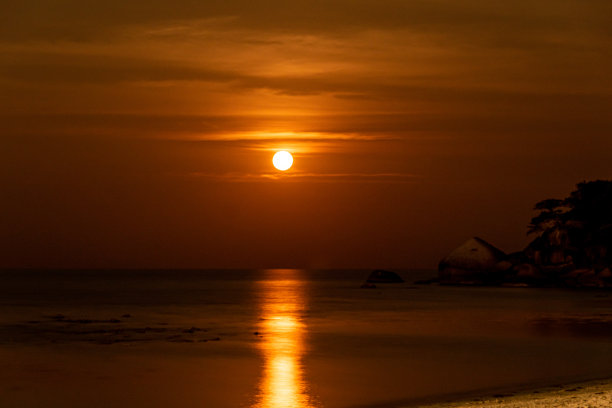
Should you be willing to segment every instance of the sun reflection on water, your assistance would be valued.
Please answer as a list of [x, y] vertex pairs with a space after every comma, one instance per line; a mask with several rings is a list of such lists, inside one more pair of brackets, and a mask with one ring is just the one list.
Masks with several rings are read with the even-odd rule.
[[263, 371], [254, 408], [313, 408], [317, 406], [310, 394], [308, 385], [305, 379], [304, 368], [302, 360], [305, 353], [305, 338], [306, 327], [302, 319], [304, 311], [306, 298], [305, 293], [305, 282], [301, 278], [302, 270], [274, 270], [267, 272], [266, 279], [258, 282], [261, 297], [259, 330], [263, 336], [258, 346], [264, 359]]

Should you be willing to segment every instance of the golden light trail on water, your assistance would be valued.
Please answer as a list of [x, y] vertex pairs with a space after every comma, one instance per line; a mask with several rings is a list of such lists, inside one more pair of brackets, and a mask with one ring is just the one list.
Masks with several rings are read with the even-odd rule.
[[301, 317], [305, 303], [304, 282], [296, 278], [295, 274], [301, 272], [293, 270], [276, 270], [267, 272], [275, 275], [273, 279], [268, 279], [258, 282], [262, 298], [259, 330], [263, 335], [259, 348], [264, 360], [262, 377], [259, 386], [258, 394], [253, 408], [312, 408], [316, 407], [309, 392], [308, 385], [304, 378], [304, 369], [302, 359], [305, 352], [304, 336], [306, 331], [306, 327]]

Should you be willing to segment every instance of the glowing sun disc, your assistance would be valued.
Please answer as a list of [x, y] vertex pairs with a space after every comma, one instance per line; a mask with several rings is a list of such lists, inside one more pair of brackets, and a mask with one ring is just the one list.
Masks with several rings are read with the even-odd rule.
[[292, 166], [293, 162], [293, 157], [289, 152], [285, 151], [278, 151], [273, 157], [273, 164], [275, 168], [282, 171], [286, 171]]

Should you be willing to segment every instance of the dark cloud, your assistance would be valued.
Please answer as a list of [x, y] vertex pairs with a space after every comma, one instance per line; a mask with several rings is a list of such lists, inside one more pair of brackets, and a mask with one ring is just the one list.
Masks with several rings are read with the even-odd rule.
[[115, 29], [131, 25], [160, 24], [177, 21], [233, 17], [235, 26], [248, 29], [283, 32], [332, 32], [361, 29], [429, 28], [437, 32], [452, 31], [460, 27], [462, 31], [486, 31], [502, 35], [522, 30], [539, 30], [544, 27], [566, 31], [586, 28], [610, 33], [609, 22], [612, 9], [606, 0], [570, 1], [561, 3], [551, 0], [535, 2], [525, 0], [512, 2], [472, 0], [459, 2], [451, 1], [415, 1], [387, 0], [374, 3], [366, 0], [336, 0], [321, 2], [298, 0], [287, 2], [278, 0], [258, 1], [188, 1], [170, 2], [159, 0], [126, 3], [116, 0], [90, 3], [74, 0], [40, 0], [33, 2], [13, 2], [4, 8], [0, 34], [7, 41], [22, 39], [68, 39], [78, 41], [90, 38], [103, 38]]
[[217, 70], [211, 68], [187, 66], [160, 59], [119, 57], [103, 55], [87, 55], [40, 52], [34, 53], [5, 53], [3, 62], [0, 66], [0, 77], [10, 80], [28, 83], [69, 83], [110, 84], [122, 82], [147, 81], [195, 81], [228, 82], [242, 78], [240, 74], [229, 71]]
[[415, 182], [419, 177], [413, 174], [393, 173], [318, 173], [293, 172], [284, 174], [278, 172], [270, 173], [224, 173], [220, 174], [216, 173], [196, 173], [187, 174], [186, 176], [202, 178], [218, 182], [233, 182], [240, 183], [263, 182], [288, 182], [343, 183], [404, 183]]
[[[411, 88], [405, 87], [400, 89], [391, 88], [379, 95], [412, 101], [428, 100], [436, 104], [437, 110], [432, 112], [360, 113], [305, 115], [261, 114], [237, 115], [101, 114], [35, 114], [1, 115], [3, 126], [0, 132], [3, 136], [44, 134], [51, 135], [77, 134], [82, 135], [104, 135], [110, 137], [144, 137], [162, 139], [202, 139], [263, 140], [266, 132], [273, 134], [289, 129], [301, 141], [314, 137], [318, 140], [363, 138], [386, 139], [447, 136], [469, 132], [494, 134], [498, 137], [519, 133], [544, 136], [552, 134], [580, 134], [585, 137], [607, 134], [612, 127], [612, 119], [608, 113], [612, 105], [612, 95], [603, 94], [541, 93], [517, 93], [474, 90]], [[292, 139], [290, 135], [284, 135], [286, 140]]]

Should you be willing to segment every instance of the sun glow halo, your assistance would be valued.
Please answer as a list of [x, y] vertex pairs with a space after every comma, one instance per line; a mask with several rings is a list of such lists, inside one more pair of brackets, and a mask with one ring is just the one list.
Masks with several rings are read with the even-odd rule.
[[286, 171], [292, 166], [293, 162], [293, 157], [289, 152], [285, 151], [277, 151], [273, 157], [273, 164], [275, 168], [281, 171]]

